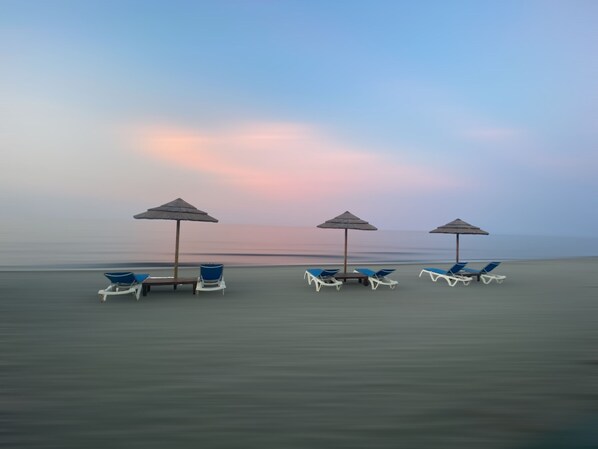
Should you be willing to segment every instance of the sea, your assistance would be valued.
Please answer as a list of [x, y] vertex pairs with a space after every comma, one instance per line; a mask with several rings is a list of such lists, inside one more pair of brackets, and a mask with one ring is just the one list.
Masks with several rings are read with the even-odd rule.
[[[61, 220], [3, 225], [0, 229], [0, 270], [76, 270], [168, 268], [174, 263], [176, 222], [153, 220], [92, 220], [80, 219], [67, 222]], [[207, 262], [217, 262], [232, 266], [314, 266], [342, 264], [344, 256], [344, 230], [309, 227], [271, 226], [182, 222], [179, 246], [179, 266], [194, 267]], [[425, 231], [383, 230], [375, 231], [348, 230], [348, 264], [395, 264], [454, 261], [456, 256], [456, 236], [448, 234], [432, 234]], [[523, 260], [569, 258], [598, 256], [598, 238], [548, 235], [506, 235], [492, 233], [486, 236], [464, 234], [460, 238], [460, 261]]]

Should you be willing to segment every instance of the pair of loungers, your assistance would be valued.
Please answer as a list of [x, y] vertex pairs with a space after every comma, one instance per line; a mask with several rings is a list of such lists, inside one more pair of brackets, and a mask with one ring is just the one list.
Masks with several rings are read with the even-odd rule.
[[[101, 302], [105, 302], [108, 296], [115, 295], [134, 294], [137, 300], [139, 300], [143, 285], [143, 281], [151, 277], [149, 274], [136, 274], [132, 272], [113, 272], [109, 273], [104, 273], [110, 282], [109, 286], [98, 292]], [[223, 264], [205, 264], [200, 266], [200, 272], [197, 284], [196, 291], [217, 291], [221, 290], [223, 294], [226, 286], [223, 276]]]
[[[318, 293], [322, 287], [334, 287], [339, 291], [343, 283], [334, 277], [340, 269], [330, 269], [310, 268], [305, 271], [304, 276], [310, 286], [313, 282]], [[375, 290], [381, 285], [385, 285], [393, 289], [398, 285], [398, 281], [390, 279], [387, 276], [396, 270], [394, 269], [384, 269], [376, 271], [366, 268], [358, 268], [353, 271], [368, 276], [368, 280], [373, 290]]]
[[492, 262], [488, 264], [483, 268], [479, 270], [472, 269], [466, 267], [467, 262], [461, 262], [454, 265], [449, 270], [445, 270], [437, 268], [425, 268], [420, 271], [419, 278], [424, 273], [429, 274], [431, 279], [435, 282], [439, 279], [444, 279], [451, 287], [461, 283], [468, 286], [475, 276], [478, 280], [482, 280], [484, 284], [488, 284], [493, 281], [501, 284], [507, 277], [503, 275], [491, 274], [490, 272], [499, 266], [500, 262]]

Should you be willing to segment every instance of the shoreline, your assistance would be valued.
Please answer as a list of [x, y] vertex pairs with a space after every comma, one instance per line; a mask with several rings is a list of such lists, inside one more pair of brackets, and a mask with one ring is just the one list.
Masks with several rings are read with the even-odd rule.
[[[12, 268], [4, 267], [0, 267], [0, 273], [19, 272], [94, 272], [155, 270], [159, 271], [172, 270], [172, 264], [163, 263], [133, 263], [129, 264], [121, 262], [116, 263], [90, 267], [78, 267], [70, 266], [66, 267], [54, 266], [19, 266]], [[329, 267], [342, 266], [342, 261], [338, 263], [312, 263], [264, 264], [223, 264], [229, 268], [266, 268], [270, 269], [281, 268], [312, 267], [324, 266]], [[383, 267], [437, 264], [447, 265], [456, 263], [450, 260], [429, 260], [425, 261], [369, 262], [349, 263], [348, 265], [355, 267], [360, 266], [379, 266]], [[568, 256], [548, 258], [539, 258], [501, 259], [502, 263], [536, 262], [588, 260], [598, 259], [598, 255], [592, 255], [588, 256]], [[186, 270], [197, 268], [197, 270], [202, 262], [196, 264], [187, 262], [183, 263], [179, 263], [179, 269]], [[490, 258], [481, 260], [470, 260], [468, 265], [477, 264], [484, 264], [490, 262]], [[211, 260], [210, 263], [215, 262]]]

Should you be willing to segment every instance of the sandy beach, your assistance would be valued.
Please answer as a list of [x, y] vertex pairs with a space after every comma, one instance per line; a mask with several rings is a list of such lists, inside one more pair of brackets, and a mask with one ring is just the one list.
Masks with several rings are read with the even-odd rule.
[[[593, 447], [582, 442], [598, 443], [598, 258], [567, 260], [506, 262], [496, 271], [507, 276], [506, 282], [453, 287], [417, 275], [423, 266], [447, 267], [451, 264], [399, 265], [393, 277], [400, 282], [396, 291], [381, 286], [376, 292], [355, 282], [317, 293], [302, 277], [306, 267], [225, 268], [226, 292], [192, 295], [190, 287], [156, 288], [138, 302], [130, 295], [110, 298], [102, 305], [96, 292], [108, 284], [100, 271], [0, 272], [0, 446], [10, 448], [341, 448], [487, 448]], [[182, 276], [197, 276], [197, 270], [181, 269]], [[150, 273], [160, 277], [170, 273], [157, 270]]]

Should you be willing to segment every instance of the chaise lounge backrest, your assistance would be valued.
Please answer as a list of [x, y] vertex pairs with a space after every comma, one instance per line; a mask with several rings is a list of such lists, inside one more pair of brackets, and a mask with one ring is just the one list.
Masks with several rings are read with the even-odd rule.
[[223, 264], [202, 264], [200, 267], [200, 280], [210, 283], [215, 283], [219, 282], [222, 278], [223, 274]]
[[395, 269], [382, 269], [375, 273], [375, 276], [382, 278], [387, 276], [395, 271]]
[[492, 262], [488, 264], [487, 265], [487, 266], [482, 269], [481, 272], [483, 274], [488, 273], [495, 269], [499, 264], [500, 266], [500, 262]]
[[339, 269], [324, 269], [319, 275], [320, 278], [324, 279], [328, 278], [333, 277], [338, 273]]
[[448, 275], [455, 275], [459, 273], [467, 264], [467, 262], [459, 262], [452, 266], [447, 272]]
[[103, 274], [109, 279], [112, 284], [119, 285], [131, 285], [137, 283], [137, 280], [133, 272], [112, 272]]

